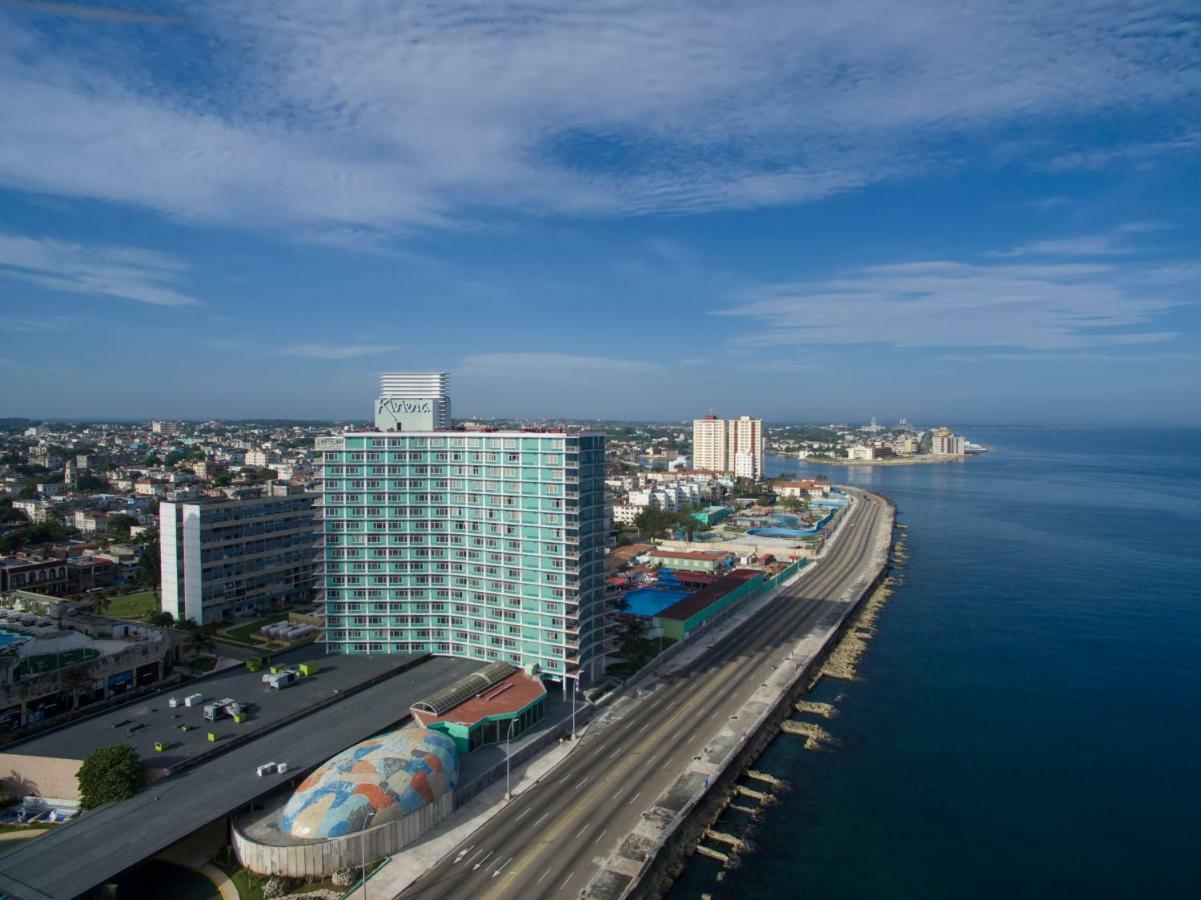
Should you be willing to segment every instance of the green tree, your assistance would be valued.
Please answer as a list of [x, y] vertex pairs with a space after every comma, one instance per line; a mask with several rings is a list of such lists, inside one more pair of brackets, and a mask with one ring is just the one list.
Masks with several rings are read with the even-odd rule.
[[95, 750], [85, 758], [76, 775], [80, 792], [80, 805], [83, 810], [89, 810], [109, 802], [117, 802], [131, 797], [144, 782], [144, 773], [141, 762], [135, 750], [129, 745], [119, 744]]
[[136, 519], [126, 514], [113, 514], [108, 520], [107, 529], [107, 533], [110, 538], [120, 540], [128, 539], [131, 526], [136, 524]]
[[82, 473], [76, 477], [75, 488], [82, 493], [98, 493], [107, 491], [111, 488], [109, 484], [103, 477], [88, 473]]
[[781, 501], [781, 505], [790, 512], [795, 512], [801, 509], [801, 501], [796, 496], [786, 496]]
[[160, 551], [157, 539], [152, 543], [146, 543], [139, 559], [139, 567], [135, 582], [139, 586], [157, 590], [161, 582], [161, 562]]

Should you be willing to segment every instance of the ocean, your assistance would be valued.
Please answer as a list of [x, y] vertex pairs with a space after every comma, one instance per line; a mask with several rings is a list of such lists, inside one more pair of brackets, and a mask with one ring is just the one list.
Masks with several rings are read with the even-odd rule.
[[[954, 463], [875, 468], [807, 465], [785, 457], [768, 458], [767, 473], [817, 474], [882, 493], [894, 499], [909, 536], [904, 582], [885, 607], [856, 682], [822, 680], [814, 698], [835, 701], [840, 715], [823, 724], [840, 743], [827, 751], [805, 751], [797, 738], [778, 737], [756, 766], [789, 781], [792, 787], [750, 829], [754, 850], [721, 877], [717, 863], [695, 856], [668, 895], [674, 898], [883, 898], [1201, 897], [1201, 431], [963, 427], [968, 439], [994, 447], [996, 452]], [[750, 819], [734, 812], [721, 825], [740, 831]]]

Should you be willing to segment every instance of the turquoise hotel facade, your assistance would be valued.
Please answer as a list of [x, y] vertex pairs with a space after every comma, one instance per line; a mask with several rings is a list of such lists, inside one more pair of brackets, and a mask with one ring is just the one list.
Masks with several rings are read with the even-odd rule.
[[320, 554], [329, 652], [350, 654], [424, 652], [511, 663], [555, 682], [599, 676], [604, 637], [603, 562], [605, 539], [603, 435], [565, 432], [369, 431], [318, 438], [323, 484]]

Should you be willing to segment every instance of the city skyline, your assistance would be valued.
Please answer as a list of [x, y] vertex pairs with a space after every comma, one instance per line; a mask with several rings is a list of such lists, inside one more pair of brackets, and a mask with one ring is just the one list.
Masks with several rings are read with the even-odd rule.
[[0, 415], [50, 419], [367, 418], [362, 400], [380, 370], [454, 372], [457, 416], [688, 420], [712, 408], [778, 422], [908, 417], [929, 422], [1201, 425], [1197, 162], [1201, 161], [1201, 37], [1181, 4], [1112, 4], [1017, 11], [979, 1], [954, 18], [934, 4], [836, 9], [767, 4], [735, 11], [675, 3], [654, 9], [491, 8], [486, 21], [465, 11], [382, 8], [332, 21], [317, 3], [272, 10], [218, 3], [187, 10], [154, 1], [105, 6], [0, 2], [3, 141], [0, 145]]

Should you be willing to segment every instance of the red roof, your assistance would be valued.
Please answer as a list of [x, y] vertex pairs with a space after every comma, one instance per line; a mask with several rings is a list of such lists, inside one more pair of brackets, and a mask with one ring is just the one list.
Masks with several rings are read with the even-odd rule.
[[448, 721], [467, 726], [471, 726], [490, 716], [516, 713], [547, 693], [540, 680], [518, 671], [492, 685], [440, 716], [432, 716], [428, 713], [412, 710], [412, 715], [425, 726], [438, 721]]
[[763, 573], [749, 569], [736, 569], [716, 579], [707, 586], [684, 598], [657, 614], [656, 618], [664, 618], [676, 620], [685, 620], [708, 607], [745, 583], [757, 577], [761, 577]]

